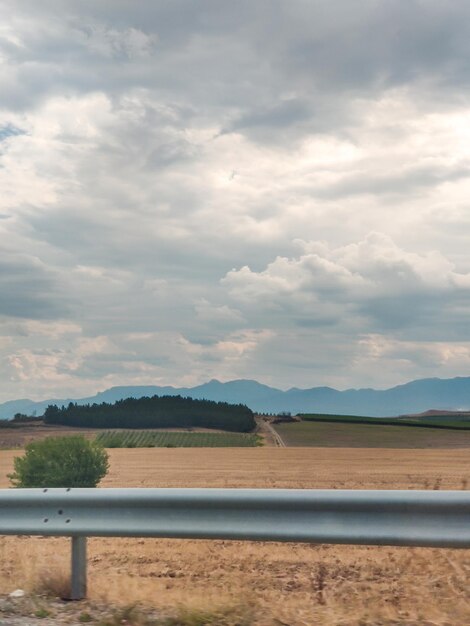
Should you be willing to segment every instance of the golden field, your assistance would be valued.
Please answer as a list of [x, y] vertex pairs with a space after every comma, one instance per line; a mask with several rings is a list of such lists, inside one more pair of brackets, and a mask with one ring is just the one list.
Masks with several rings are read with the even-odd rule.
[[[470, 552], [438, 549], [356, 547], [223, 541], [200, 541], [100, 538], [89, 540], [89, 597], [94, 601], [121, 605], [137, 602], [164, 608], [178, 606], [209, 608], [224, 606], [238, 606], [253, 613], [249, 623], [261, 626], [286, 624], [292, 626], [323, 624], [327, 626], [432, 625], [463, 626], [470, 623]], [[270, 448], [237, 449], [110, 449], [111, 469], [102, 487], [228, 487], [283, 488], [465, 489], [470, 485], [470, 450], [306, 448]], [[3, 594], [17, 588], [36, 589], [40, 579], [68, 570], [69, 548], [67, 540], [58, 538], [0, 537], [0, 588]], [[0, 487], [8, 487], [6, 475], [12, 468], [13, 451], [0, 451]]]

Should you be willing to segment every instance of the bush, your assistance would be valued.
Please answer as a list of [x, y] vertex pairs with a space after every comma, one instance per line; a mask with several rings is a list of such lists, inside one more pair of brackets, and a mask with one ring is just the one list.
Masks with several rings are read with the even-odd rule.
[[106, 474], [109, 468], [108, 456], [105, 450], [95, 441], [88, 441], [82, 436], [70, 436], [68, 437], [52, 437], [39, 441], [33, 441], [26, 446], [24, 456], [14, 458], [14, 473], [8, 476], [13, 485], [20, 488], [69, 487], [96, 487], [99, 482]]

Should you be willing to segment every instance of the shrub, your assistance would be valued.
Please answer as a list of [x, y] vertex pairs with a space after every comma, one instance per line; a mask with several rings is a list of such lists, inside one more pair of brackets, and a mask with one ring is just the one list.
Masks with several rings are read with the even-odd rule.
[[39, 441], [33, 441], [26, 446], [24, 456], [14, 458], [14, 473], [7, 475], [14, 486], [22, 488], [64, 487], [96, 487], [99, 482], [106, 474], [109, 468], [108, 456], [105, 450], [95, 441], [88, 441], [82, 436], [70, 436], [68, 437], [52, 437]]
[[33, 593], [51, 598], [69, 599], [71, 595], [71, 587], [70, 574], [65, 570], [55, 565], [39, 571], [32, 588]]

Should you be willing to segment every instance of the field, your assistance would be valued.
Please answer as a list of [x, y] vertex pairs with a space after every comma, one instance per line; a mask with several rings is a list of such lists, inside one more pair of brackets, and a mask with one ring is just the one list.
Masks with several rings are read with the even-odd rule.
[[[89, 594], [94, 602], [129, 604], [137, 601], [163, 608], [178, 605], [212, 609], [222, 606], [237, 606], [241, 612], [251, 611], [253, 615], [248, 622], [226, 621], [224, 626], [239, 624], [262, 626], [433, 626], [463, 626], [470, 621], [470, 591], [468, 587], [470, 552], [432, 549], [358, 547], [221, 541], [203, 541], [120, 539], [89, 540]], [[467, 489], [470, 479], [470, 449], [416, 450], [321, 448], [264, 448], [235, 449], [110, 449], [111, 471], [102, 484], [106, 487], [214, 487]], [[69, 568], [68, 542], [62, 539], [0, 537], [0, 587], [5, 593], [16, 588], [35, 588], [38, 579]], [[0, 451], [0, 487], [8, 486], [6, 475], [11, 469], [15, 451]]]
[[[242, 447], [262, 444], [263, 438], [256, 435], [237, 433], [230, 433], [199, 428], [193, 428], [190, 433], [185, 429], [162, 429], [151, 431], [113, 430], [113, 437], [121, 437], [124, 442], [128, 435], [132, 446], [135, 439], [144, 440], [144, 436], [148, 434], [148, 439], [155, 438], [154, 447], [165, 446], [202, 447], [206, 446], [211, 447], [225, 447], [230, 446]], [[11, 429], [7, 428], [0, 429], [0, 450], [21, 449], [31, 441], [52, 437], [74, 435], [82, 435], [89, 439], [107, 437], [110, 432], [102, 429], [79, 428], [56, 425], [41, 425], [23, 426]]]
[[459, 414], [451, 413], [445, 415], [441, 414], [409, 416], [404, 416], [392, 418], [380, 418], [363, 416], [322, 414], [300, 414], [303, 420], [307, 421], [328, 422], [340, 422], [352, 424], [368, 424], [380, 426], [386, 425], [393, 426], [405, 426], [425, 428], [439, 428], [465, 430], [470, 430], [470, 416], [466, 413]]
[[31, 441], [51, 437], [80, 434], [90, 439], [102, 430], [97, 429], [64, 427], [65, 426], [49, 426], [39, 425], [23, 426], [16, 428], [4, 428], [0, 429], [0, 449], [5, 449], [22, 448]]
[[384, 425], [352, 424], [336, 422], [302, 421], [300, 422], [274, 424], [274, 428], [280, 435], [286, 446], [297, 446], [370, 448], [407, 448], [411, 449], [442, 448], [470, 448], [470, 431], [435, 428], [425, 428], [395, 425], [391, 426]]
[[98, 434], [96, 440], [106, 448], [126, 448], [179, 447], [187, 448], [196, 447], [254, 447], [262, 444], [261, 438], [254, 434], [201, 432], [166, 432], [137, 430], [139, 431], [106, 431]]

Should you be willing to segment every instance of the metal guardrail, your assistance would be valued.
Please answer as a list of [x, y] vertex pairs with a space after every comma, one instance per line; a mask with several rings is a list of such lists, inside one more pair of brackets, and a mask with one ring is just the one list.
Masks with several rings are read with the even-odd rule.
[[309, 542], [314, 543], [470, 548], [470, 492], [458, 491], [301, 490], [255, 489], [12, 489], [0, 491], [0, 535], [19, 535], [70, 536], [72, 540], [72, 600], [86, 597], [86, 536], [149, 537]]

